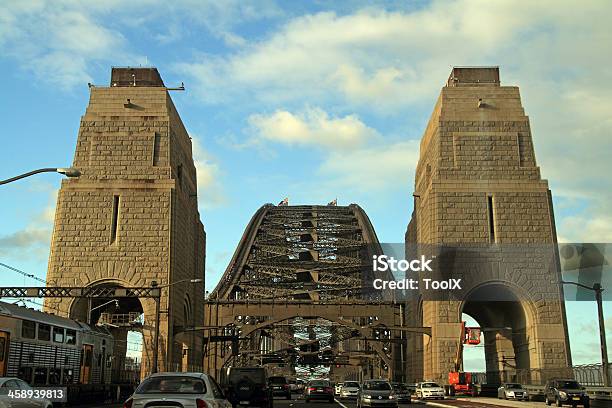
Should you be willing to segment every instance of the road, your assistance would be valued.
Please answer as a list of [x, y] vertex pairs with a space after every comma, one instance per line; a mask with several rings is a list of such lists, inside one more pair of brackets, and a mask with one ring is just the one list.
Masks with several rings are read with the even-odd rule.
[[[400, 408], [408, 408], [414, 406], [449, 407], [466, 408], [483, 408], [487, 407], [502, 408], [543, 408], [547, 406], [542, 402], [531, 402], [509, 401], [500, 400], [493, 398], [478, 397], [474, 399], [463, 398], [455, 399], [449, 399], [423, 402], [421, 401], [413, 401], [412, 404], [400, 404]], [[356, 402], [353, 400], [337, 400], [333, 403], [329, 403], [325, 401], [313, 401], [307, 404], [300, 395], [293, 395], [292, 401], [276, 397], [274, 403], [274, 408], [356, 408]], [[112, 408], [120, 408], [123, 404], [111, 404], [103, 405], [98, 404], [94, 405], [80, 406], [74, 408], [95, 408], [99, 407]]]

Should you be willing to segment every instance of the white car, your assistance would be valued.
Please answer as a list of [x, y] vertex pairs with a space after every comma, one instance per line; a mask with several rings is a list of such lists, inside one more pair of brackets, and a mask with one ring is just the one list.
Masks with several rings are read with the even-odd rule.
[[346, 381], [342, 384], [340, 392], [340, 398], [357, 398], [360, 388], [360, 386], [358, 382], [354, 381]]
[[195, 408], [205, 408], [209, 407], [220, 408], [232, 408], [231, 404], [227, 401], [221, 389], [214, 379], [207, 374], [183, 372], [164, 372], [152, 374], [142, 381], [135, 391], [124, 404], [124, 408], [142, 408], [154, 406], [175, 406]]
[[523, 388], [521, 384], [515, 383], [503, 383], [498, 389], [498, 399], [511, 399], [522, 400], [529, 401], [529, 394], [527, 390]]
[[341, 382], [337, 383], [336, 383], [334, 387], [334, 394], [336, 395], [340, 395], [342, 389], [343, 383]]
[[12, 377], [0, 377], [0, 408], [52, 408], [53, 406], [50, 400], [46, 399], [28, 398], [21, 398], [24, 392], [35, 390], [31, 386], [21, 379]]
[[417, 384], [415, 392], [417, 399], [444, 399], [445, 394], [444, 390], [441, 386], [434, 382], [421, 382]]

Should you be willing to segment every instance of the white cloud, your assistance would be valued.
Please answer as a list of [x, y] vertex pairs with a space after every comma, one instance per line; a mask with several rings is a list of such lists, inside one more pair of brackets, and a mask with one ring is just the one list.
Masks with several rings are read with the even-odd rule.
[[0, 48], [6, 56], [16, 60], [25, 71], [33, 73], [37, 79], [65, 88], [70, 88], [75, 85], [82, 85], [92, 80], [90, 74], [93, 65], [98, 61], [107, 64], [136, 62], [139, 58], [129, 54], [126, 41], [122, 34], [115, 29], [111, 29], [98, 22], [95, 13], [100, 10], [96, 7], [89, 8], [76, 2], [67, 1], [57, 2], [33, 1], [7, 2], [0, 8]]
[[198, 137], [192, 137], [192, 144], [193, 156], [196, 172], [199, 201], [206, 208], [213, 208], [225, 204], [227, 200], [220, 178], [221, 172], [218, 164], [206, 150], [202, 146]]
[[309, 145], [320, 146], [332, 149], [352, 150], [380, 137], [376, 131], [366, 125], [355, 115], [349, 115], [342, 117], [330, 117], [327, 112], [319, 108], [308, 108], [301, 112], [294, 114], [285, 110], [279, 110], [272, 114], [254, 114], [249, 117], [248, 121], [252, 129], [256, 134], [258, 139], [272, 141], [292, 145]]
[[351, 151], [338, 151], [329, 155], [322, 164], [318, 172], [331, 184], [343, 189], [361, 192], [371, 192], [394, 188], [398, 191], [410, 188], [410, 183], [406, 180], [412, 180], [418, 159], [419, 145], [418, 141], [410, 140], [401, 142], [380, 144]]
[[437, 1], [412, 11], [385, 11], [373, 7], [341, 15], [329, 11], [293, 18], [265, 38], [252, 40], [236, 51], [222, 57], [205, 55], [201, 59], [177, 65], [178, 70], [191, 77], [197, 91], [207, 103], [224, 103], [237, 100], [281, 106], [306, 103], [385, 115], [408, 115], [412, 109], [428, 112], [453, 65], [500, 65], [503, 84], [520, 86], [526, 111], [530, 116], [537, 158], [544, 177], [549, 179], [554, 197], [579, 197], [587, 201], [586, 209], [576, 208], [569, 218], [557, 217], [559, 235], [570, 241], [610, 241], [612, 232], [605, 231], [611, 217], [612, 183], [609, 153], [612, 149], [612, 121], [610, 117], [612, 86], [612, 54], [603, 52], [612, 42], [609, 18], [612, 13], [612, 3], [603, 1], [582, 2], [579, 9], [573, 1], [549, 1], [531, 2], [458, 0], [454, 1]]

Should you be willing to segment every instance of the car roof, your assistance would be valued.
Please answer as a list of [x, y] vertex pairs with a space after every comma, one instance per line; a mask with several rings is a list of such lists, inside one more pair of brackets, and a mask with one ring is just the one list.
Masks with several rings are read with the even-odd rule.
[[208, 375], [207, 374], [199, 372], [157, 372], [159, 373], [154, 373], [148, 376], [148, 378], [152, 377], [169, 376], [174, 376], [179, 377], [183, 376], [188, 377], [205, 377]]

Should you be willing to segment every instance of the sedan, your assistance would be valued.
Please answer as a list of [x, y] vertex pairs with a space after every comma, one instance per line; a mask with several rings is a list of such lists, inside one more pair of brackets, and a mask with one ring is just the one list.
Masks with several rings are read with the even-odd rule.
[[510, 399], [523, 400], [527, 401], [529, 398], [528, 391], [521, 386], [523, 385], [516, 383], [503, 383], [498, 389], [498, 399]]
[[206, 374], [200, 373], [167, 372], [152, 374], [145, 379], [123, 405], [124, 408], [141, 408], [155, 406], [180, 406], [184, 408], [206, 408], [210, 407], [221, 408], [231, 408], [231, 404], [226, 399], [219, 386], [213, 378]]
[[8, 377], [0, 377], [0, 408], [47, 408], [52, 408], [52, 402], [46, 399], [26, 398], [17, 398], [17, 396], [21, 397], [24, 392], [33, 391], [32, 387], [24, 381], [18, 378]]
[[397, 398], [391, 385], [388, 381], [382, 380], [368, 380], [363, 382], [360, 392], [357, 399], [357, 408], [368, 407], [379, 407], [398, 408], [398, 403]]
[[304, 397], [307, 404], [312, 400], [325, 400], [331, 403], [334, 401], [333, 389], [330, 382], [326, 380], [312, 380], [305, 386]]
[[360, 389], [360, 385], [358, 382], [354, 381], [345, 381], [342, 385], [340, 393], [340, 398], [357, 398]]

